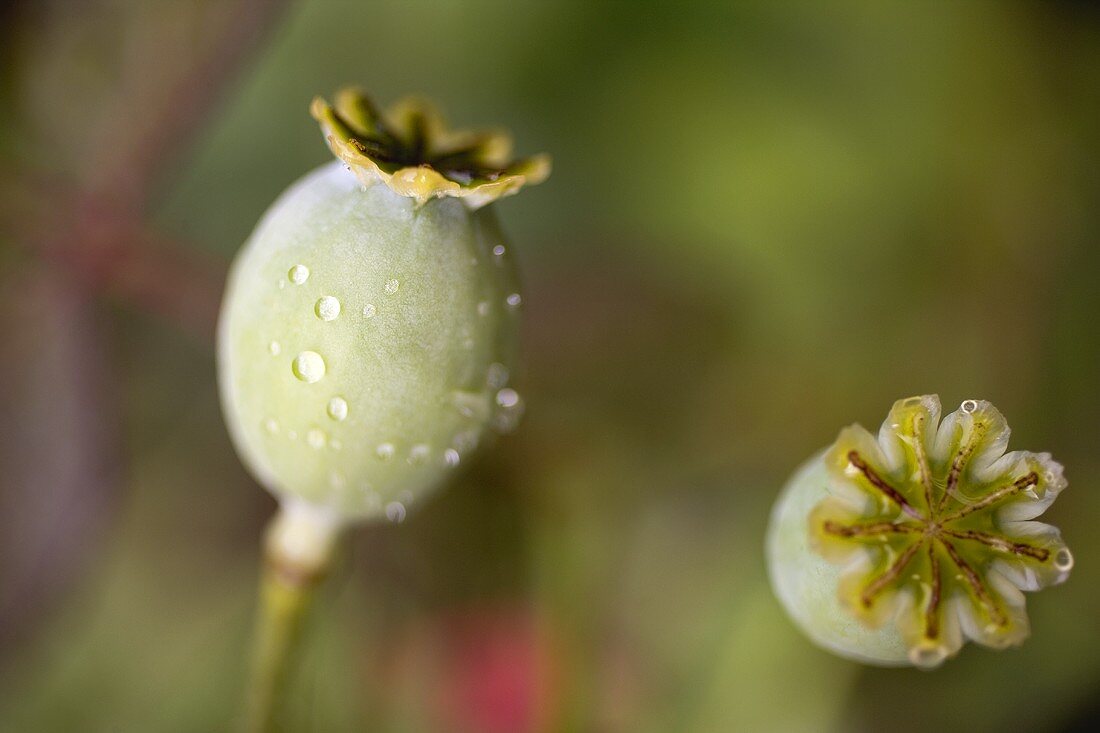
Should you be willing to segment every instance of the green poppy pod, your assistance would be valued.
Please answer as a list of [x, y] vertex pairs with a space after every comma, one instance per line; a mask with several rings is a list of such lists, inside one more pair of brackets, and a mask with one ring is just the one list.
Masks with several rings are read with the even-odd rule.
[[794, 621], [815, 643], [840, 655], [870, 664], [934, 667], [956, 654], [967, 639], [997, 649], [1021, 643], [1030, 634], [1023, 593], [1065, 581], [1074, 561], [1057, 528], [1033, 520], [1051, 504], [1066, 485], [1061, 466], [1046, 453], [1006, 452], [1010, 430], [1001, 413], [985, 400], [968, 400], [942, 420], [937, 396], [921, 396], [897, 401], [876, 437], [858, 425], [843, 429], [835, 443], [802, 466], [782, 491], [773, 510], [765, 547], [774, 592]]
[[333, 108], [316, 99], [312, 110], [337, 158], [293, 184], [269, 209], [231, 267], [218, 334], [218, 372], [224, 413], [236, 448], [252, 474], [284, 503], [304, 504], [337, 524], [383, 516], [398, 522], [408, 507], [439, 485], [484, 440], [487, 429], [510, 430], [523, 411], [523, 401], [511, 385], [522, 300], [510, 248], [488, 203], [547, 176], [546, 158], [508, 161], [506, 139], [498, 133], [458, 133], [445, 130], [437, 113], [424, 102], [404, 102], [381, 116], [358, 91], [344, 90]]

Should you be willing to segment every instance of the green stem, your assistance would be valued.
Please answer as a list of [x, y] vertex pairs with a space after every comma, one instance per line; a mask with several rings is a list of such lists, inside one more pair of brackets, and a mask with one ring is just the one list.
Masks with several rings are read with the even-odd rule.
[[292, 664], [301, 636], [303, 621], [314, 591], [314, 584], [302, 585], [296, 582], [289, 582], [270, 568], [264, 570], [261, 585], [261, 598], [253, 651], [251, 678], [248, 691], [244, 731], [248, 733], [265, 733], [276, 730], [280, 701], [284, 699]]
[[314, 507], [302, 504], [285, 504], [272, 521], [267, 533], [265, 547], [265, 564], [262, 574], [251, 669], [242, 728], [243, 733], [271, 733], [280, 729], [279, 720], [291, 691], [290, 686], [305, 620], [314, 595], [331, 563], [333, 546], [342, 528], [335, 519]]

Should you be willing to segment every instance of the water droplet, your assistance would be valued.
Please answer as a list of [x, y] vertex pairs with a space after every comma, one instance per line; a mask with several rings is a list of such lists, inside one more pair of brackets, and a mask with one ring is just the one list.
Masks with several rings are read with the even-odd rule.
[[496, 400], [497, 404], [504, 408], [511, 408], [519, 404], [520, 398], [517, 392], [510, 388], [504, 388], [499, 391], [496, 396]]
[[492, 251], [494, 255], [498, 257], [503, 256], [506, 250], [503, 244], [498, 244], [494, 246]]
[[272, 356], [278, 356], [281, 352], [281, 344], [277, 341], [271, 341], [269, 345], [269, 351]]
[[406, 516], [406, 507], [400, 502], [393, 501], [387, 504], [385, 510], [386, 516], [388, 520], [394, 523], [399, 523], [403, 522]]
[[385, 282], [384, 287], [385, 292], [392, 295], [398, 292], [400, 285], [399, 281], [395, 278], [391, 278]]
[[379, 459], [384, 460], [389, 460], [395, 454], [395, 447], [392, 443], [386, 442], [382, 442], [376, 448], [376, 454]]
[[512, 293], [506, 297], [506, 305], [511, 309], [515, 309], [519, 307], [522, 302], [522, 296], [518, 293]]
[[411, 447], [408, 458], [408, 463], [415, 465], [423, 464], [429, 456], [430, 452], [429, 446], [425, 444], [417, 444]]
[[323, 296], [316, 302], [315, 311], [317, 317], [324, 321], [331, 321], [335, 319], [340, 315], [341, 309], [341, 305], [337, 298], [330, 296]]
[[332, 420], [343, 421], [348, 416], [348, 404], [342, 397], [336, 396], [328, 401], [327, 409], [327, 413]]
[[327, 441], [327, 436], [322, 430], [315, 428], [308, 431], [306, 438], [308, 443], [312, 448], [319, 449], [323, 448]]
[[488, 395], [484, 393], [478, 393], [460, 390], [452, 392], [452, 402], [457, 410], [463, 417], [483, 420], [488, 416], [490, 407]]
[[367, 318], [373, 318], [376, 314], [376, 309], [375, 305], [369, 303], [364, 306], [362, 313]]
[[490, 305], [487, 301], [483, 301], [478, 303], [477, 307], [477, 311], [479, 315], [483, 317], [489, 315], [490, 309]]
[[475, 450], [478, 444], [478, 435], [476, 431], [468, 430], [459, 433], [455, 435], [452, 441], [452, 446], [461, 454], [466, 454]]
[[294, 360], [292, 364], [292, 370], [295, 376], [300, 380], [309, 383], [314, 383], [318, 381], [325, 375], [326, 367], [324, 360], [319, 354], [313, 351], [302, 351]]
[[273, 418], [268, 417], [264, 422], [264, 427], [267, 432], [273, 434], [277, 433], [279, 429], [279, 425], [277, 421]]
[[1062, 548], [1055, 554], [1054, 563], [1056, 568], [1064, 572], [1072, 569], [1074, 562], [1073, 556], [1068, 549]]
[[524, 406], [522, 398], [514, 389], [506, 388], [497, 392], [496, 401], [501, 408], [493, 417], [493, 426], [499, 433], [507, 433], [513, 431], [518, 425], [524, 413]]
[[499, 389], [503, 387], [507, 384], [509, 377], [508, 369], [502, 364], [498, 363], [491, 363], [487, 372], [486, 382], [489, 387], [493, 389]]
[[444, 461], [447, 466], [454, 467], [458, 465], [460, 461], [460, 454], [453, 448], [449, 448], [444, 451]]
[[518, 426], [522, 417], [522, 411], [504, 411], [494, 416], [492, 426], [499, 434], [507, 434], [513, 432]]
[[974, 413], [977, 409], [978, 406], [976, 401], [972, 399], [969, 399], [962, 402], [960, 409], [965, 413], [970, 414]]
[[288, 270], [288, 277], [291, 282], [296, 285], [300, 285], [306, 282], [310, 276], [310, 272], [309, 268], [301, 264], [297, 264]]

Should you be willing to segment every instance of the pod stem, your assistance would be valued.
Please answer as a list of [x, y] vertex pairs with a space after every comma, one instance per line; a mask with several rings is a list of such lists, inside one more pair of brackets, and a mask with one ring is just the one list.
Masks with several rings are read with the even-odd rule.
[[332, 562], [334, 546], [343, 529], [339, 520], [327, 512], [302, 502], [285, 502], [270, 524], [265, 537], [264, 565], [261, 572], [260, 595], [252, 652], [251, 668], [241, 729], [245, 733], [271, 733], [280, 729], [279, 720], [288, 697], [305, 621], [313, 599]]

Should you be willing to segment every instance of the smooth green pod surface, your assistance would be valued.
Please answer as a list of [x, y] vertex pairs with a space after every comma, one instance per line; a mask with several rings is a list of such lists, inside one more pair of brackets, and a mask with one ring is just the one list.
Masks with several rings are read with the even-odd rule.
[[842, 569], [812, 551], [807, 519], [814, 507], [825, 497], [829, 479], [822, 453], [809, 460], [798, 469], [783, 489], [773, 508], [766, 546], [769, 574], [774, 591], [793, 621], [820, 647], [854, 660], [891, 666], [908, 664], [906, 647], [896, 629], [889, 627], [874, 629], [862, 624], [842, 607], [837, 593]]
[[509, 252], [490, 207], [472, 211], [455, 198], [436, 198], [421, 204], [382, 185], [365, 186], [337, 160], [310, 173], [287, 190], [267, 212], [232, 267], [220, 318], [218, 338], [219, 378], [223, 407], [232, 438], [247, 467], [273, 494], [327, 508], [346, 521], [384, 515], [400, 521], [407, 505], [440, 483], [482, 441], [487, 428], [510, 429], [522, 411], [522, 400], [509, 386], [521, 301]]

